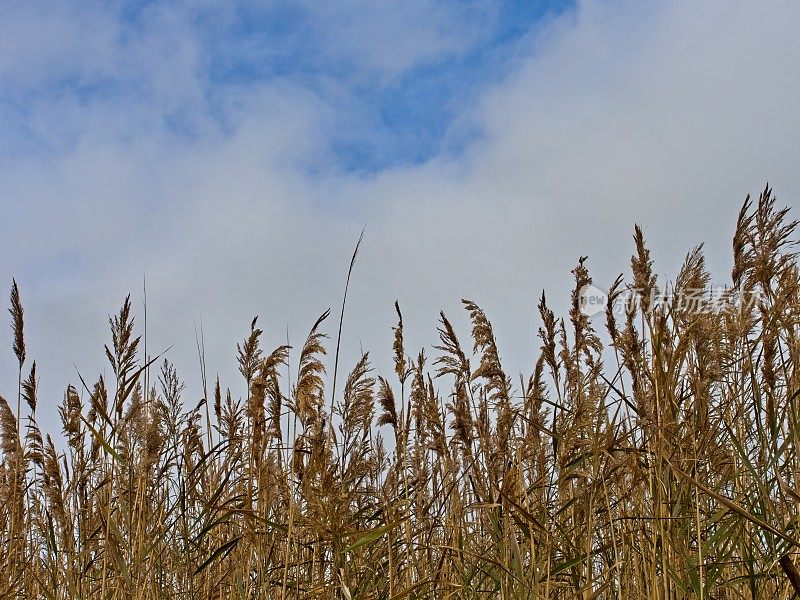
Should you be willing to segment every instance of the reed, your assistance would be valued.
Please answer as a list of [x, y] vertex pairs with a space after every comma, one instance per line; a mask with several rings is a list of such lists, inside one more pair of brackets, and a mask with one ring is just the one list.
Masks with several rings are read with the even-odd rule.
[[[376, 377], [365, 352], [344, 380], [341, 392], [326, 389], [327, 311], [315, 322], [297, 355], [287, 344], [266, 352], [255, 318], [236, 354], [248, 395], [238, 399], [217, 379], [212, 397], [188, 407], [183, 400], [184, 383], [168, 360], [162, 360], [156, 383], [144, 378], [153, 359], [142, 357], [129, 297], [111, 320], [111, 344], [105, 348], [114, 380], [68, 386], [58, 410], [63, 427], [63, 449], [39, 429], [36, 363], [25, 378], [24, 314], [17, 284], [11, 286], [13, 349], [19, 369], [17, 410], [0, 397], [0, 597], [64, 599], [269, 598], [740, 599], [790, 599], [800, 594], [797, 565], [800, 543], [800, 272], [793, 246], [797, 224], [766, 187], [756, 201], [744, 201], [733, 237], [734, 264], [729, 289], [712, 302], [685, 300], [711, 284], [701, 246], [691, 251], [673, 282], [658, 280], [641, 227], [635, 227], [630, 279], [613, 281], [609, 297], [621, 309], [591, 319], [581, 311], [582, 290], [592, 282], [586, 257], [575, 265], [570, 313], [559, 319], [541, 296], [538, 356], [529, 375], [515, 380], [506, 373], [488, 314], [465, 299], [463, 321], [471, 326], [471, 346], [460, 341], [451, 318], [442, 313], [433, 351], [405, 349], [400, 305], [392, 343], [393, 377]], [[296, 381], [289, 381], [285, 369], [296, 364]]]

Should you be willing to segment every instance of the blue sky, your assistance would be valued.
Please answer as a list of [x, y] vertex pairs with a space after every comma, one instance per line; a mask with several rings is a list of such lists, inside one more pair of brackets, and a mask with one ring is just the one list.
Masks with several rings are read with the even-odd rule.
[[[4, 115], [0, 150], [5, 155], [59, 153], [70, 147], [82, 133], [79, 129], [37, 131], [37, 116], [49, 104], [72, 102], [84, 107], [125, 102], [161, 105], [155, 115], [171, 134], [188, 139], [208, 134], [209, 116], [215, 133], [224, 135], [236, 126], [230, 122], [231, 99], [250, 88], [276, 83], [297, 86], [327, 101], [335, 113], [329, 126], [326, 168], [358, 172], [375, 172], [396, 165], [422, 163], [436, 155], [458, 153], [480, 133], [475, 123], [456, 123], [465, 105], [476, 102], [476, 92], [506, 77], [522, 44], [535, 36], [537, 29], [575, 7], [565, 0], [534, 2], [473, 0], [466, 2], [340, 2], [182, 3], [177, 2], [57, 3], [56, 14], [61, 11], [74, 20], [72, 35], [81, 36], [83, 27], [99, 37], [107, 36], [93, 52], [135, 52], [152, 39], [158, 52], [172, 53], [169, 35], [185, 35], [183, 50], [192, 53], [191, 75], [196, 78], [197, 96], [189, 102], [178, 102], [180, 90], [153, 89], [140, 65], [117, 65], [96, 58], [80, 61], [34, 65], [34, 78], [23, 75], [0, 93], [0, 114]], [[38, 9], [45, 18], [49, 3], [33, 3], [18, 17], [34, 28]], [[309, 171], [323, 167], [310, 163]]]
[[[487, 310], [509, 372], [529, 371], [536, 354], [537, 302], [544, 288], [558, 312], [568, 305], [571, 268], [584, 255], [597, 284], [604, 288], [629, 267], [633, 223], [642, 224], [660, 274], [673, 275], [691, 247], [704, 241], [715, 282], [726, 283], [730, 267], [730, 238], [741, 201], [771, 182], [781, 203], [796, 206], [800, 188], [799, 41], [800, 4], [793, 1], [583, 0], [573, 3], [423, 0], [165, 1], [33, 0], [0, 4], [0, 282], [17, 278], [26, 308], [29, 357], [37, 360], [44, 406], [54, 407], [78, 368], [88, 382], [108, 370], [102, 348], [108, 340], [107, 318], [131, 292], [141, 332], [144, 281], [147, 277], [149, 344], [158, 351], [168, 347], [192, 397], [199, 391], [193, 327], [203, 319], [209, 370], [236, 394], [243, 393], [233, 355], [254, 314], [260, 314], [266, 345], [299, 344], [321, 311], [339, 304], [350, 251], [364, 225], [368, 229], [351, 286], [342, 344], [344, 365], [354, 362], [362, 347], [371, 351], [376, 370], [389, 372], [395, 299], [403, 306], [409, 351], [433, 345], [439, 309], [466, 333], [460, 298], [471, 298]], [[16, 373], [8, 327], [0, 329], [0, 395], [14, 397]]]

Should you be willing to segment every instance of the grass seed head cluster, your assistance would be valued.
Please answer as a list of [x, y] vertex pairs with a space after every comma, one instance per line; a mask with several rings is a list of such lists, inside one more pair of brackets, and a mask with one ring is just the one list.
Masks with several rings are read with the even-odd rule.
[[[399, 304], [392, 348], [394, 375], [375, 377], [365, 352], [337, 391], [326, 388], [327, 311], [314, 324], [301, 348], [263, 349], [256, 319], [236, 351], [247, 393], [237, 398], [217, 379], [198, 406], [184, 404], [182, 379], [168, 360], [145, 357], [129, 299], [110, 321], [111, 343], [105, 349], [113, 377], [68, 385], [58, 410], [63, 427], [61, 449], [38, 425], [37, 367], [26, 352], [23, 304], [15, 281], [10, 294], [14, 357], [20, 368], [15, 398], [0, 398], [0, 597], [52, 599], [265, 598], [744, 599], [789, 599], [798, 593], [800, 486], [800, 275], [792, 247], [796, 224], [766, 188], [756, 202], [744, 202], [733, 238], [731, 288], [762, 300], [737, 311], [682, 304], [680, 295], [710, 286], [701, 247], [690, 252], [673, 283], [658, 280], [641, 228], [635, 228], [630, 278], [611, 285], [607, 313], [590, 320], [580, 309], [580, 290], [593, 283], [584, 258], [577, 262], [570, 314], [560, 319], [541, 296], [538, 357], [529, 376], [513, 378], [505, 371], [489, 318], [476, 303], [463, 301], [472, 339], [459, 340], [450, 315], [441, 314], [437, 342], [427, 351], [406, 347]], [[668, 301], [652, 302], [666, 288]], [[627, 297], [622, 313], [611, 307]]]

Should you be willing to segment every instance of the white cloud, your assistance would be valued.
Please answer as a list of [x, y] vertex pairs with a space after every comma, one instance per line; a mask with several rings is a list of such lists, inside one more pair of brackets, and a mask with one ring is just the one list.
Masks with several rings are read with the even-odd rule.
[[385, 77], [395, 76], [422, 63], [436, 62], [446, 57], [463, 53], [492, 29], [491, 23], [496, 17], [496, 8], [486, 2], [438, 2], [434, 0], [419, 0], [401, 3], [379, 0], [318, 1], [311, 0], [300, 3], [313, 15], [310, 34], [321, 39], [332, 59], [344, 59], [362, 69], [374, 71]]
[[[570, 287], [569, 271], [585, 253], [601, 287], [627, 268], [633, 222], [643, 222], [659, 270], [672, 272], [690, 246], [705, 240], [716, 276], [725, 279], [733, 222], [745, 192], [757, 193], [768, 177], [783, 201], [792, 205], [800, 192], [798, 161], [800, 82], [795, 74], [800, 45], [793, 31], [800, 10], [794, 2], [628, 3], [584, 2], [520, 45], [506, 80], [478, 92], [477, 109], [466, 109], [460, 120], [480, 127], [485, 134], [457, 159], [435, 158], [423, 165], [390, 169], [369, 176], [337, 173], [328, 160], [333, 123], [347, 104], [282, 81], [225, 90], [226, 132], [207, 114], [197, 41], [172, 18], [136, 44], [138, 60], [112, 59], [111, 72], [132, 66], [150, 94], [117, 97], [86, 105], [61, 98], [35, 111], [41, 136], [70, 127], [76, 142], [47, 157], [12, 157], [0, 164], [0, 183], [4, 192], [0, 277], [18, 276], [28, 312], [30, 357], [39, 358], [47, 406], [77, 364], [87, 378], [103, 367], [102, 344], [108, 339], [104, 317], [116, 309], [127, 291], [138, 293], [143, 272], [148, 272], [150, 348], [176, 344], [172, 354], [195, 397], [199, 392], [193, 333], [194, 317], [203, 316], [210, 370], [239, 392], [233, 353], [253, 314], [259, 313], [270, 345], [281, 342], [287, 327], [296, 346], [321, 310], [339, 302], [349, 254], [363, 224], [368, 232], [351, 287], [344, 342], [347, 366], [362, 342], [382, 366], [388, 364], [395, 297], [405, 310], [410, 353], [435, 342], [435, 324], [440, 307], [463, 324], [458, 301], [463, 295], [479, 301], [493, 321], [510, 370], [527, 369], [535, 354], [536, 302], [543, 287], [562, 309]], [[356, 26], [344, 29], [338, 47], [390, 71], [454, 47], [447, 34], [420, 54], [378, 28], [364, 32], [374, 13], [384, 28], [395, 14], [380, 4]], [[158, 118], [187, 103], [201, 135], [178, 136]], [[0, 368], [1, 394], [13, 394], [11, 352]], [[78, 68], [95, 61], [69, 43], [63, 61]], [[88, 47], [118, 47], [103, 34]], [[2, 328], [0, 347], [10, 348], [9, 332]], [[179, 51], [172, 57], [165, 42], [174, 37]]]

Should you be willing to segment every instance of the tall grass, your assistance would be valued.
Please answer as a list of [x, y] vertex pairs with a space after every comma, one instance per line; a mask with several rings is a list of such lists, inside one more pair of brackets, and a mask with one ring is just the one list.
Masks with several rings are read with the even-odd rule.
[[[129, 299], [110, 321], [112, 343], [106, 349], [114, 380], [70, 384], [59, 409], [66, 446], [59, 450], [37, 424], [37, 367], [26, 362], [22, 302], [15, 282], [10, 300], [18, 369], [17, 399], [0, 399], [0, 596], [26, 598], [565, 598], [598, 599], [625, 598], [790, 598], [798, 596], [800, 478], [800, 275], [791, 243], [796, 225], [766, 189], [755, 203], [744, 202], [733, 239], [732, 287], [762, 299], [756, 303], [688, 305], [681, 299], [710, 284], [700, 247], [689, 253], [673, 284], [658, 281], [641, 229], [635, 228], [630, 284], [617, 280], [609, 293], [618, 304], [626, 290], [634, 290], [623, 312], [590, 320], [581, 310], [581, 290], [592, 281], [583, 258], [576, 267], [570, 314], [558, 319], [541, 297], [538, 358], [529, 377], [513, 380], [504, 370], [489, 318], [475, 302], [463, 301], [472, 331], [469, 345], [459, 339], [449, 317], [440, 314], [439, 340], [429, 353], [405, 347], [400, 306], [393, 344], [395, 372], [391, 379], [374, 376], [365, 353], [345, 379], [341, 393], [326, 398], [327, 311], [314, 323], [302, 348], [263, 349], [256, 320], [236, 353], [248, 396], [236, 399], [217, 382], [211, 395], [197, 406], [183, 404], [181, 378], [169, 361], [159, 359], [157, 383], [148, 386]], [[652, 301], [667, 288], [666, 302]], [[288, 382], [288, 363], [297, 377]]]

